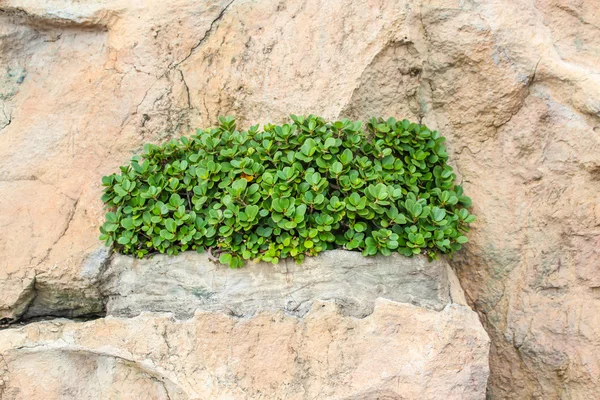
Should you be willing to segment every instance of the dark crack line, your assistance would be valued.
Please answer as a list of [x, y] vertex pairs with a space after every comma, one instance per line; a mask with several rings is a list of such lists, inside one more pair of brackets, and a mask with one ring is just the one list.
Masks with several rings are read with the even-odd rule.
[[8, 120], [8, 122], [1, 127], [0, 130], [1, 131], [10, 125], [12, 121], [12, 118], [9, 117]]
[[542, 57], [540, 57], [535, 66], [532, 74], [528, 81], [528, 89], [535, 81], [536, 75], [538, 67], [542, 59]]
[[[139, 108], [144, 102], [150, 91], [156, 84], [156, 83], [166, 75], [168, 71], [165, 71], [156, 81], [152, 83], [146, 91], [142, 99], [138, 104], [136, 107], [136, 110], [134, 114], [138, 114], [139, 112]], [[121, 131], [124, 129], [123, 122], [121, 126]], [[128, 119], [124, 120], [127, 121], [127, 120]]]
[[493, 127], [496, 129], [496, 133], [502, 126], [509, 124], [514, 116], [518, 114], [525, 105], [526, 100], [530, 96], [531, 92], [531, 87], [535, 81], [537, 70], [540, 63], [543, 57], [540, 57], [536, 64], [532, 73], [527, 82], [526, 86], [527, 92], [523, 98], [517, 110], [514, 111], [507, 120], [503, 122], [499, 125]]
[[193, 108], [192, 106], [190, 92], [189, 88], [186, 81], [183, 72], [182, 73], [181, 69], [177, 68], [178, 72], [179, 71], [182, 82], [186, 91], [187, 97], [188, 109], [192, 109]]
[[231, 0], [221, 11], [217, 17], [212, 21], [209, 28], [202, 37], [197, 43], [197, 44], [193, 46], [187, 56], [174, 65], [169, 68], [177, 67], [189, 59], [194, 53], [210, 36], [214, 31], [216, 29], [215, 26], [224, 16], [229, 7], [233, 4], [235, 0]]
[[179, 68], [179, 66], [189, 59], [194, 53], [210, 36], [216, 29], [218, 23], [224, 16], [226, 12], [235, 0], [231, 0], [220, 12], [215, 19], [213, 19], [209, 27], [198, 41], [190, 50], [186, 56], [180, 60], [169, 65], [161, 75], [157, 76], [157, 78], [147, 89], [142, 99], [137, 105], [134, 114], [139, 114], [139, 109], [146, 99], [149, 93], [156, 84], [164, 78], [168, 77], [169, 73], [176, 68], [179, 72], [187, 93], [188, 103], [188, 109], [193, 109], [190, 92], [183, 73]]
[[12, 120], [12, 114], [7, 115], [6, 112], [7, 111], [3, 108], [2, 112], [4, 115], [5, 119], [7, 119], [7, 122], [3, 125], [5, 126], [0, 127], [0, 131], [1, 131], [11, 124]]
[[207, 106], [206, 101], [206, 96], [204, 96], [203, 99], [203, 103], [207, 116], [207, 121], [210, 121], [210, 112]]
[[106, 318], [106, 313], [102, 313], [93, 313], [80, 315], [75, 317], [73, 316], [68, 316], [60, 314], [54, 314], [50, 313], [38, 316], [26, 318], [21, 318], [5, 322], [0, 321], [0, 331], [11, 329], [18, 329], [28, 325], [43, 322], [61, 322], [61, 320], [72, 322], [86, 322]]
[[188, 109], [192, 109], [191, 97], [189, 89], [183, 73], [179, 68], [179, 66], [192, 56], [195, 51], [206, 41], [216, 28], [216, 24], [223, 18], [228, 8], [233, 4], [235, 0], [231, 0], [221, 11], [211, 23], [209, 27], [204, 34], [194, 46], [190, 50], [187, 56], [179, 61], [168, 66], [162, 74], [158, 76], [156, 80], [148, 87], [141, 101], [137, 104], [135, 114], [139, 114], [139, 107], [143, 104], [152, 88], [162, 79], [166, 77], [173, 69], [177, 69], [179, 72], [187, 93], [188, 103]]

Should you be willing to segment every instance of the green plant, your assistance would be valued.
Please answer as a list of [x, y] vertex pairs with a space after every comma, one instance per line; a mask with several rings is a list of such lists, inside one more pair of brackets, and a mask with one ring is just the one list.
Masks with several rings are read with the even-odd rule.
[[104, 193], [102, 200], [110, 210], [101, 229], [101, 239], [120, 252], [140, 257], [157, 252], [173, 255], [186, 250], [208, 251], [211, 257], [233, 267], [240, 267], [248, 259], [276, 262], [283, 258], [292, 257], [298, 261], [327, 249], [340, 248], [362, 251], [363, 255], [399, 253], [410, 256], [424, 252], [433, 260], [438, 252], [451, 254], [467, 242], [468, 224], [476, 219], [467, 210], [471, 203], [461, 187], [454, 184], [455, 175], [448, 165], [444, 139], [438, 132], [408, 121], [371, 119], [363, 132], [361, 123], [346, 120], [329, 123], [317, 116], [300, 117], [291, 115], [292, 122], [281, 126], [268, 124], [261, 131], [257, 124], [246, 131], [237, 131], [234, 119], [221, 117], [218, 128], [197, 131], [196, 135], [172, 140], [159, 146], [151, 144], [145, 145], [143, 154], [134, 156], [129, 165], [120, 167], [120, 173], [103, 177]]

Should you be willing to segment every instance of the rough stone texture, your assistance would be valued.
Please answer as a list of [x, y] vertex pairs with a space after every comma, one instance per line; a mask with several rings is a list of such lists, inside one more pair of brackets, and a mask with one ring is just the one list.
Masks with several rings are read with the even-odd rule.
[[[283, 261], [277, 266], [261, 263], [238, 270], [210, 263], [205, 255], [187, 253], [174, 257], [157, 256], [145, 261], [99, 252], [88, 259], [81, 272], [87, 279], [99, 282], [97, 290], [106, 302], [106, 317], [85, 322], [57, 319], [0, 330], [0, 400], [14, 400], [38, 398], [51, 399], [372, 399], [484, 399], [489, 373], [489, 338], [478, 317], [466, 303], [455, 273], [445, 261], [429, 263], [423, 256], [412, 259], [399, 256], [364, 258], [355, 252], [330, 251], [309, 259], [301, 266]], [[41, 316], [51, 304], [35, 298], [25, 317]]]
[[177, 321], [170, 317], [146, 314], [128, 319], [110, 317], [82, 323], [59, 320], [31, 324], [23, 328], [0, 331], [0, 398], [7, 400], [43, 398], [48, 400], [61, 399], [298, 399], [483, 399], [489, 370], [488, 361], [489, 340], [475, 313], [466, 305], [450, 304], [440, 311], [379, 299], [371, 315], [361, 319], [346, 316], [331, 302], [316, 302], [304, 319], [286, 315], [282, 312], [266, 311], [249, 318], [236, 318], [220, 313], [197, 313], [191, 320]]
[[98, 254], [97, 227], [102, 221], [99, 179], [112, 171], [148, 140], [155, 142], [214, 122], [219, 114], [235, 114], [243, 127], [256, 122], [283, 121], [288, 113], [317, 113], [329, 117], [387, 115], [421, 120], [448, 137], [449, 152], [479, 218], [464, 252], [453, 261], [469, 301], [478, 311], [492, 339], [490, 398], [595, 399], [600, 389], [600, 318], [594, 311], [600, 307], [600, 11], [596, 0], [420, 1], [381, 2], [348, 0], [316, 1], [207, 1], [175, 0], [170, 2], [122, 0], [3, 0], [0, 4], [0, 312], [0, 319], [13, 319], [29, 314], [83, 315], [97, 312], [92, 305], [103, 299], [97, 284], [85, 271], [103, 266], [89, 262]]
[[460, 285], [451, 282], [449, 276], [455, 275], [447, 264], [441, 261], [430, 263], [424, 258], [408, 258], [398, 255], [387, 257], [375, 257], [365, 258], [354, 252], [338, 250], [323, 253], [316, 257], [308, 258], [301, 266], [292, 261], [282, 262], [275, 266], [269, 263], [249, 264], [233, 273], [227, 266], [213, 264], [205, 254], [187, 253], [177, 257], [157, 256], [147, 260], [138, 260], [124, 256], [113, 256], [103, 278], [102, 293], [107, 299], [106, 310], [109, 315], [122, 316], [134, 316], [146, 310], [171, 312], [178, 318], [190, 318], [196, 310], [224, 312], [236, 316], [250, 316], [261, 310], [283, 310], [292, 315], [303, 316], [311, 309], [314, 300], [334, 300], [348, 316], [363, 317], [372, 313], [375, 299], [381, 297], [398, 302], [407, 303], [440, 311], [452, 301], [450, 289], [456, 286], [461, 293]]

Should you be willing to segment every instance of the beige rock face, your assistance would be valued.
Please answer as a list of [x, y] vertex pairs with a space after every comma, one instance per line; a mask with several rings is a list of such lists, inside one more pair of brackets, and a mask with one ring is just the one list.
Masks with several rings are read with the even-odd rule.
[[48, 400], [61, 399], [370, 399], [484, 399], [488, 370], [489, 339], [479, 323], [477, 315], [466, 306], [451, 303], [440, 312], [379, 299], [372, 314], [362, 319], [342, 315], [332, 302], [317, 302], [304, 318], [289, 317], [280, 312], [264, 312], [247, 319], [239, 319], [220, 313], [198, 313], [188, 321], [176, 321], [167, 316], [147, 315], [126, 319], [110, 317], [85, 323], [76, 323], [60, 320], [32, 324], [20, 329], [0, 331], [0, 397], [7, 400], [43, 398]]
[[[99, 289], [106, 300], [106, 317], [85, 322], [56, 319], [0, 330], [0, 398], [4, 400], [31, 399], [336, 399], [484, 399], [489, 373], [489, 338], [475, 312], [466, 304], [455, 274], [445, 261], [429, 263], [423, 258], [410, 259], [400, 256], [365, 258], [355, 252], [337, 250], [310, 259], [301, 267], [283, 262], [275, 266], [261, 262], [237, 271], [209, 262], [206, 256], [193, 253], [138, 261], [118, 255], [97, 270], [88, 266], [84, 271], [88, 277], [98, 272]], [[34, 316], [42, 309], [36, 296], [25, 317]]]
[[[32, 311], [48, 315], [78, 316], [97, 313], [102, 296], [94, 269], [102, 269], [103, 259], [97, 240], [97, 227], [103, 220], [99, 181], [148, 141], [157, 142], [215, 122], [218, 115], [234, 114], [241, 124], [285, 120], [286, 114], [319, 113], [329, 118], [391, 115], [423, 121], [446, 136], [451, 157], [478, 216], [468, 247], [452, 261], [470, 302], [479, 313], [492, 339], [490, 398], [595, 399], [600, 389], [600, 319], [595, 311], [600, 305], [600, 8], [594, 0], [381, 2], [348, 0], [318, 1], [176, 1], [93, 0], [78, 1], [2, 0], [0, 8], [0, 319], [16, 319]], [[161, 396], [164, 390], [151, 379], [141, 378], [149, 396]]]

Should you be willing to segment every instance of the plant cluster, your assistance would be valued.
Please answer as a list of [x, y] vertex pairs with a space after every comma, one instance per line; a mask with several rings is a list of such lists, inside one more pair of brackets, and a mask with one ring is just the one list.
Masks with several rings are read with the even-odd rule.
[[101, 239], [121, 253], [142, 257], [157, 252], [173, 255], [186, 250], [209, 251], [210, 256], [232, 267], [241, 267], [245, 260], [261, 260], [277, 263], [280, 259], [292, 257], [298, 261], [327, 249], [342, 248], [359, 251], [366, 255], [398, 253], [408, 256], [425, 252], [431, 259], [437, 258], [437, 253], [454, 253], [467, 241], [468, 224], [476, 219], [468, 211], [471, 201], [455, 183], [453, 169], [446, 163], [448, 157], [442, 135], [422, 125], [406, 121], [371, 119], [363, 130], [361, 122], [346, 120], [330, 122], [313, 115], [305, 117], [291, 115], [291, 124], [254, 126], [246, 131], [238, 131], [233, 117], [221, 118], [218, 128], [197, 131], [195, 135], [172, 140], [161, 145], [145, 144], [143, 154], [134, 156], [129, 165], [120, 167], [120, 172], [103, 178], [104, 193], [101, 199], [110, 210], [101, 229]]

